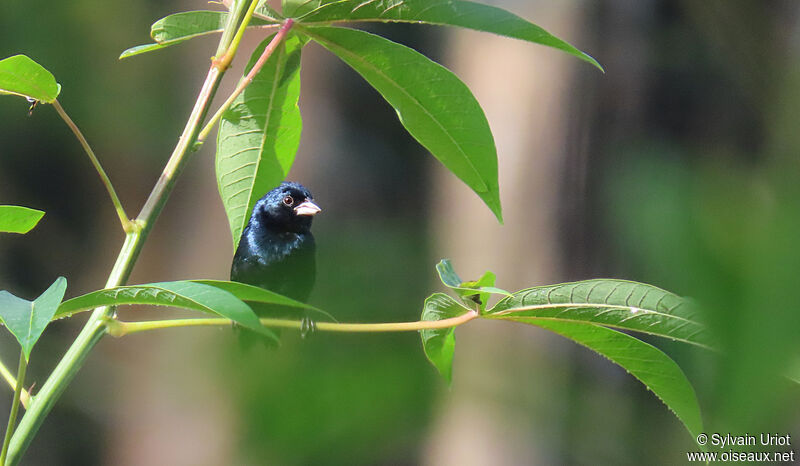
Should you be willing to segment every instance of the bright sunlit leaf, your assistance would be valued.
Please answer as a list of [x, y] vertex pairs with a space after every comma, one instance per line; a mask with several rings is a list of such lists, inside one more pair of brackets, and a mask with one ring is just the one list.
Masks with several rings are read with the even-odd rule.
[[0, 232], [11, 233], [16, 233], [23, 234], [28, 232], [35, 227], [44, 215], [43, 211], [20, 206], [0, 205]]
[[[292, 166], [299, 143], [302, 126], [302, 121], [298, 105], [300, 90], [300, 54], [303, 43], [298, 37], [291, 37], [279, 45], [256, 76], [253, 81], [233, 102], [221, 119], [217, 137], [216, 174], [218, 187], [229, 222], [235, 249], [255, 203], [267, 192], [283, 181]], [[253, 53], [245, 71], [249, 72], [270, 40], [270, 36], [262, 42]]]
[[25, 55], [16, 55], [0, 61], [0, 94], [9, 94], [21, 96], [31, 100], [46, 103], [51, 103], [56, 99], [60, 92], [61, 87], [49, 71]]

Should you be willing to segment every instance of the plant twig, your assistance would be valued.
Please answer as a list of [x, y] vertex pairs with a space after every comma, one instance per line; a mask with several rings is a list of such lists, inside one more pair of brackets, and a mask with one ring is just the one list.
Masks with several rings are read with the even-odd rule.
[[215, 53], [217, 57], [223, 54], [228, 50], [235, 34], [238, 31], [236, 27], [239, 22], [243, 17], [246, 0], [232, 1], [222, 2], [229, 11], [216, 52]]
[[[463, 324], [478, 317], [478, 313], [471, 310], [459, 316], [435, 321], [425, 321], [382, 323], [349, 323], [315, 322], [315, 330], [319, 331], [357, 333], [396, 332], [449, 328]], [[215, 326], [230, 325], [232, 321], [224, 318], [191, 318], [189, 319], [179, 319], [133, 322], [126, 322], [113, 319], [109, 319], [106, 324], [110, 335], [118, 337], [149, 330], [196, 326]], [[260, 323], [267, 327], [275, 327], [301, 329], [302, 321], [283, 319], [261, 318]]]
[[86, 139], [78, 127], [68, 115], [58, 101], [54, 100], [52, 103], [58, 114], [70, 129], [76, 137], [92, 163], [108, 193], [120, 219], [123, 229], [126, 233], [132, 231], [134, 225], [126, 214], [124, 209], [109, 178]]
[[[221, 57], [215, 57], [212, 61], [214, 66], [218, 67], [222, 71], [226, 70], [230, 65], [237, 51], [242, 38], [247, 28], [255, 10], [260, 0], [252, 0], [247, 11], [235, 34], [226, 47], [225, 51]], [[227, 29], [223, 33], [223, 40], [226, 40], [226, 36], [230, 33]]]
[[204, 142], [210, 132], [219, 120], [226, 110], [230, 107], [233, 102], [253, 80], [277, 47], [285, 38], [294, 23], [293, 19], [289, 18], [283, 24], [276, 34], [264, 50], [259, 58], [248, 73], [239, 83], [233, 92], [213, 116], [207, 123], [198, 136], [197, 141], [200, 143]]
[[[0, 362], [0, 376], [8, 383], [12, 390], [16, 390], [17, 385], [17, 381], [15, 377], [9, 370], [1, 360]], [[27, 410], [30, 402], [30, 395], [26, 389], [22, 388], [20, 395], [20, 400], [24, 408]]]
[[21, 398], [22, 388], [24, 383], [27, 367], [27, 360], [24, 352], [20, 350], [17, 379], [8, 422], [7, 429], [5, 433], [2, 449], [0, 452], [0, 465], [5, 465], [9, 446], [16, 423]]

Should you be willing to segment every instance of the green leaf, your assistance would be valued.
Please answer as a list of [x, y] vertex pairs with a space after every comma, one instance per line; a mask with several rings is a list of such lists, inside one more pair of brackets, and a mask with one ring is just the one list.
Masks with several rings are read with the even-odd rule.
[[[170, 15], [159, 20], [151, 26], [151, 38], [158, 43], [162, 44], [177, 40], [183, 40], [216, 32], [222, 32], [228, 16], [228, 12], [216, 11], [189, 11]], [[276, 21], [257, 18], [252, 18], [247, 26], [260, 26], [278, 23]]]
[[[428, 359], [445, 379], [449, 384], [452, 380], [452, 364], [455, 348], [455, 337], [454, 333], [455, 327], [450, 328], [422, 330], [420, 332], [424, 351]], [[425, 300], [421, 321], [436, 321], [459, 316], [470, 311], [449, 296], [442, 293], [435, 293]]]
[[318, 7], [322, 2], [319, 0], [281, 0], [281, 8], [285, 17], [297, 17]]
[[448, 259], [443, 259], [435, 266], [441, 281], [447, 286], [451, 288], [458, 288], [464, 282], [455, 271], [451, 261]]
[[304, 24], [352, 21], [406, 22], [459, 27], [481, 31], [526, 41], [558, 49], [604, 70], [595, 59], [566, 42], [552, 35], [542, 28], [506, 10], [492, 6], [468, 1], [440, 0], [305, 0], [285, 1], [284, 11], [287, 15], [294, 16]]
[[170, 43], [164, 44], [160, 44], [156, 43], [152, 44], [146, 44], [132, 47], [124, 51], [120, 54], [119, 59], [127, 58], [145, 53], [162, 49], [181, 42], [183, 41], [176, 41]]
[[[300, 54], [303, 43], [298, 37], [290, 37], [279, 45], [253, 80], [222, 116], [217, 139], [216, 172], [218, 187], [229, 222], [235, 249], [252, 210], [257, 200], [283, 180], [292, 166], [299, 143], [302, 126], [302, 121], [298, 106], [300, 87]], [[255, 50], [246, 68], [247, 73], [259, 58], [266, 45], [271, 41], [271, 37], [263, 41]]]
[[443, 284], [454, 290], [467, 304], [471, 305], [478, 304], [482, 313], [485, 309], [490, 294], [499, 294], [507, 296], [511, 296], [510, 292], [494, 287], [496, 276], [492, 271], [486, 271], [482, 277], [476, 281], [470, 281], [464, 282], [455, 271], [449, 259], [443, 259], [436, 265], [436, 269]]
[[[157, 43], [137, 46], [127, 49], [120, 55], [120, 59], [160, 49], [183, 42], [196, 37], [221, 32], [227, 19], [228, 13], [221, 11], [189, 11], [170, 15], [159, 20], [151, 26], [151, 37]], [[265, 18], [259, 18], [253, 17], [248, 26], [262, 26], [272, 24], [277, 24], [277, 21]]]
[[276, 23], [281, 22], [285, 17], [271, 7], [265, 2], [255, 8], [254, 17], [260, 18], [271, 21]]
[[215, 280], [191, 280], [192, 283], [198, 283], [215, 287], [228, 292], [243, 301], [247, 301], [271, 304], [314, 310], [319, 310], [314, 307], [309, 305], [292, 299], [271, 291], [258, 287], [238, 282]]
[[698, 310], [692, 301], [651, 285], [622, 280], [608, 279], [595, 279], [584, 281], [537, 287], [520, 291], [500, 301], [486, 313], [484, 317], [536, 323], [541, 320], [552, 321], [581, 321], [651, 334], [711, 349], [716, 346], [705, 325], [698, 320]]
[[11, 94], [46, 103], [52, 103], [60, 93], [61, 87], [50, 72], [25, 55], [16, 55], [0, 61], [0, 94]]
[[622, 367], [646, 386], [675, 414], [694, 438], [703, 431], [703, 424], [695, 391], [679, 366], [668, 356], [658, 349], [635, 338], [615, 330], [596, 325], [578, 322], [532, 320], [523, 322], [549, 330], [572, 340], [600, 354]]
[[44, 215], [43, 211], [33, 209], [19, 206], [4, 205], [0, 205], [0, 232], [15, 233], [23, 234], [28, 232], [35, 227]]
[[0, 291], [0, 319], [18, 341], [24, 353], [26, 360], [30, 360], [30, 352], [53, 317], [65, 294], [67, 283], [65, 277], [59, 277], [45, 292], [33, 301], [29, 301], [15, 296], [6, 291]]
[[[238, 282], [231, 281], [209, 280], [191, 280], [191, 282], [204, 284], [216, 287], [226, 291], [232, 294], [242, 301], [256, 303], [273, 304], [304, 309], [316, 312], [324, 316], [332, 322], [338, 322], [336, 318], [328, 312], [307, 304], [292, 299], [266, 289]], [[261, 317], [266, 317], [263, 313]]]
[[499, 195], [497, 157], [492, 134], [482, 109], [468, 88], [450, 71], [414, 50], [381, 37], [358, 30], [329, 27], [301, 28], [310, 37], [338, 56], [366, 79], [396, 110], [400, 120], [409, 133], [451, 171], [476, 192], [502, 223], [502, 215]]
[[268, 329], [260, 324], [258, 317], [248, 305], [224, 289], [206, 284], [187, 281], [174, 281], [139, 285], [123, 286], [95, 291], [69, 300], [61, 304], [54, 318], [68, 317], [76, 313], [104, 306], [135, 305], [150, 305], [174, 307], [220, 315], [255, 331], [273, 338], [277, 341], [277, 337]]

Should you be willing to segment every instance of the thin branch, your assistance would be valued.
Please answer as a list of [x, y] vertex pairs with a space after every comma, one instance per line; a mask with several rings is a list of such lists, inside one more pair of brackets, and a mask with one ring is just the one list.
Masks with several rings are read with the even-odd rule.
[[124, 231], [129, 232], [133, 230], [134, 225], [127, 215], [121, 203], [109, 178], [83, 134], [77, 126], [64, 110], [58, 100], [54, 100], [52, 104], [61, 118], [67, 125], [76, 137], [85, 151], [98, 174], [110, 197], [119, 217]]
[[[224, 53], [221, 57], [215, 57], [213, 60], [213, 64], [222, 71], [227, 70], [237, 51], [242, 38], [247, 28], [255, 10], [260, 0], [251, 0], [250, 6], [246, 12], [242, 21], [234, 36], [228, 43]], [[230, 32], [227, 29], [223, 34], [223, 40], [227, 40], [226, 35]]]
[[[9, 385], [12, 390], [16, 390], [17, 382], [15, 377], [4, 364], [0, 360], [0, 375]], [[20, 400], [24, 408], [27, 410], [30, 402], [30, 395], [26, 389], [22, 388], [20, 395]]]
[[24, 352], [20, 348], [20, 355], [18, 367], [17, 381], [12, 402], [11, 409], [0, 455], [0, 465], [5, 465], [9, 446], [15, 427], [21, 398], [22, 388], [25, 378], [27, 367], [27, 360]]
[[219, 120], [225, 111], [230, 107], [233, 102], [253, 80], [277, 47], [282, 42], [295, 22], [289, 17], [270, 42], [265, 48], [261, 55], [249, 72], [237, 86], [233, 92], [214, 115], [207, 123], [198, 136], [197, 141], [200, 143], [204, 142], [210, 132]]
[[[459, 316], [435, 321], [396, 322], [392, 323], [350, 323], [316, 322], [314, 328], [319, 331], [355, 333], [397, 332], [449, 328], [463, 324], [478, 317], [478, 313], [474, 311], [469, 311]], [[106, 324], [110, 335], [118, 337], [149, 330], [183, 327], [200, 326], [216, 326], [231, 325], [231, 320], [223, 318], [197, 318], [193, 319], [178, 319], [135, 322], [126, 322], [108, 318]], [[301, 329], [302, 321], [281, 319], [261, 318], [260, 323], [266, 327], [271, 327]]]
[[224, 54], [229, 47], [237, 30], [236, 26], [243, 17], [245, 9], [246, 1], [244, 0], [238, 1], [228, 1], [227, 3], [223, 2], [229, 12], [223, 30], [215, 55], [218, 56]]

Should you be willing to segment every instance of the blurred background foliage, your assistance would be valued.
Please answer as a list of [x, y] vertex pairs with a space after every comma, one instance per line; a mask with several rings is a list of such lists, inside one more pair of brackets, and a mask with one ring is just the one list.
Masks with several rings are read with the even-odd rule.
[[[370, 27], [449, 66], [466, 81], [484, 107], [497, 140], [506, 226], [498, 227], [485, 206], [406, 135], [389, 106], [352, 71], [315, 45], [306, 49], [302, 71], [304, 132], [292, 178], [309, 186], [324, 210], [315, 223], [319, 271], [312, 301], [345, 321], [415, 321], [425, 296], [439, 290], [433, 266], [442, 257], [451, 257], [463, 278], [475, 278], [488, 268], [498, 273], [498, 285], [508, 289], [602, 276], [648, 282], [699, 300], [725, 351], [725, 357], [661, 340], [651, 341], [677, 359], [697, 389], [708, 431], [791, 433], [800, 440], [799, 389], [778, 376], [799, 355], [800, 313], [794, 296], [800, 269], [800, 138], [797, 126], [800, 103], [800, 4], [789, 0], [540, 2], [501, 0], [490, 2], [528, 18], [598, 58], [607, 74], [557, 52], [483, 34], [403, 25]], [[676, 464], [694, 444], [674, 417], [634, 379], [599, 357], [537, 329], [483, 321], [460, 329], [453, 385], [449, 390], [424, 359], [417, 335], [315, 335], [305, 341], [286, 331], [281, 350], [241, 349], [230, 329], [165, 331], [102, 341], [46, 422], [24, 464]], [[203, 77], [216, 40], [208, 38], [119, 62], [116, 56], [129, 46], [146, 42], [150, 23], [177, 10], [207, 8], [206, 3], [144, 1], [107, 4], [78, 0], [0, 5], [0, 56], [26, 53], [52, 71], [64, 88], [60, 100], [89, 138], [131, 213], [140, 208], [178, 136]], [[29, 235], [0, 237], [0, 288], [31, 298], [60, 275], [68, 276], [70, 297], [102, 286], [121, 242], [114, 213], [79, 146], [50, 108], [40, 107], [28, 118], [25, 101], [5, 97], [0, 104], [0, 201], [46, 210], [44, 221]], [[186, 171], [143, 252], [131, 282], [227, 276], [231, 257], [229, 234], [213, 176], [213, 147], [204, 147]], [[33, 355], [30, 379], [40, 384], [79, 330], [81, 317], [51, 326]], [[157, 318], [163, 310], [122, 310], [124, 319]], [[0, 354], [6, 363], [17, 357], [10, 336], [2, 335]], [[0, 412], [6, 412], [10, 393], [0, 398]], [[243, 52], [228, 80], [248, 55]], [[253, 34], [245, 50], [259, 43]]]

